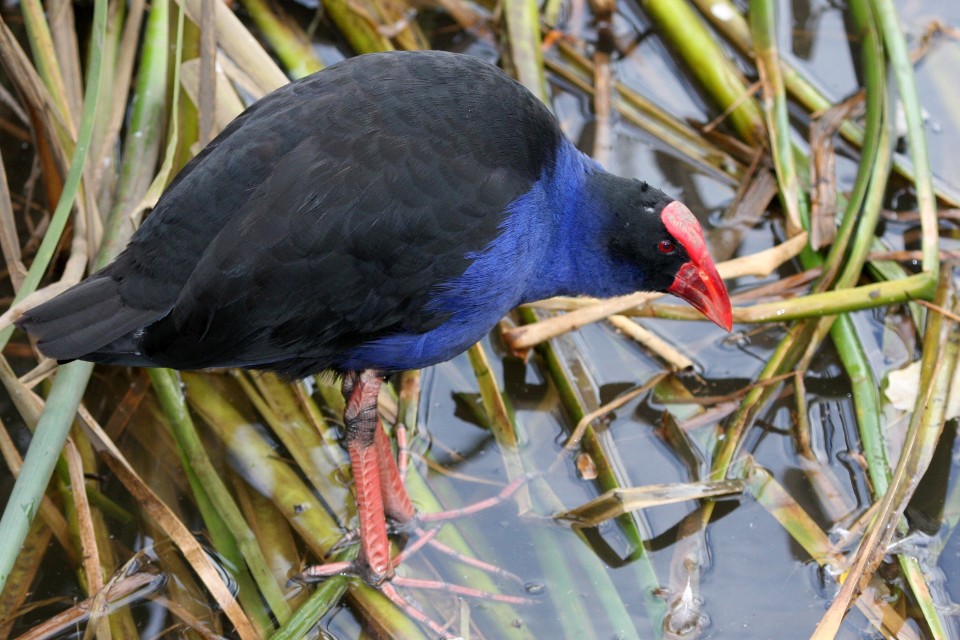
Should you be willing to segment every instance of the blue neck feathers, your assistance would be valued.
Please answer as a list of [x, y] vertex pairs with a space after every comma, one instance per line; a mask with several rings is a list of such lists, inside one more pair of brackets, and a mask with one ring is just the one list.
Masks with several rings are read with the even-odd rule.
[[[631, 293], [643, 287], [642, 273], [611, 256], [609, 245], [614, 230], [608, 195], [609, 190], [627, 186], [630, 181], [607, 174], [596, 162], [579, 152], [568, 142], [564, 141], [553, 174], [543, 178], [535, 189], [514, 203], [509, 220], [521, 224], [535, 224], [546, 215], [554, 216], [553, 224], [547, 226], [553, 235], [540, 246], [541, 251], [532, 265], [535, 269], [528, 279], [522, 301], [526, 302], [558, 295], [586, 295], [603, 298]], [[544, 197], [542, 202], [529, 200], [539, 190]], [[505, 233], [496, 242], [509, 242], [509, 234]]]

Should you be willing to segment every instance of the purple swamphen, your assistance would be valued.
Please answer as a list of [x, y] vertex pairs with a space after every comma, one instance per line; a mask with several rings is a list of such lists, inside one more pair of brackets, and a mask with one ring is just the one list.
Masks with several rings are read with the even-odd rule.
[[239, 367], [274, 371], [294, 379], [330, 369], [344, 375], [346, 439], [356, 484], [362, 546], [355, 569], [374, 585], [393, 575], [384, 514], [403, 524], [415, 517], [378, 419], [377, 396], [383, 374], [432, 365], [454, 357], [482, 338], [509, 310], [522, 303], [565, 293], [609, 297], [641, 290], [670, 292], [686, 300], [720, 326], [731, 329], [731, 310], [726, 290], [706, 249], [700, 224], [685, 206], [641, 181], [611, 176], [564, 138], [555, 118], [534, 96], [495, 67], [472, 57], [439, 52], [395, 52], [354, 57], [275, 91], [245, 111], [179, 173], [116, 261], [52, 300], [25, 313], [16, 324], [36, 338], [40, 351], [54, 359], [180, 369]]

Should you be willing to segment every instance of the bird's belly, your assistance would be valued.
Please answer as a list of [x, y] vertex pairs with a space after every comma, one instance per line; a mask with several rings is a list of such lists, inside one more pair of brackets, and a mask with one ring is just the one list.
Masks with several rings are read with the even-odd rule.
[[458, 355], [483, 338], [514, 305], [510, 304], [482, 311], [458, 313], [440, 326], [421, 334], [402, 333], [391, 335], [362, 344], [342, 353], [337, 364], [340, 370], [352, 370], [373, 369], [388, 372], [423, 368], [449, 360]]

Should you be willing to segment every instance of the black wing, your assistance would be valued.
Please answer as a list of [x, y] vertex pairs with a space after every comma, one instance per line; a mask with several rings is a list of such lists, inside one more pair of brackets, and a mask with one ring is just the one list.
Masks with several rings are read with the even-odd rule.
[[[379, 54], [352, 59], [276, 91], [249, 109], [182, 171], [116, 262], [60, 297], [28, 313], [20, 324], [40, 339], [39, 346], [49, 356], [177, 367], [242, 366], [284, 369], [323, 369], [336, 353], [385, 334], [427, 331], [445, 320], [427, 307], [431, 289], [462, 274], [469, 264], [469, 254], [483, 250], [496, 236], [507, 205], [532, 187], [553, 160], [562, 136], [552, 116], [534, 97], [495, 68], [470, 57], [433, 52]], [[109, 308], [95, 324], [88, 320]]]

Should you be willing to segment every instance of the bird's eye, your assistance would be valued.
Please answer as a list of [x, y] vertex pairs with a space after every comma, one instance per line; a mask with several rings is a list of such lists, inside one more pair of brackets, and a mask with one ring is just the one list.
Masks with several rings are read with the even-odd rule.
[[658, 245], [659, 251], [664, 254], [670, 254], [674, 252], [676, 247], [673, 241], [664, 239], [660, 241]]

